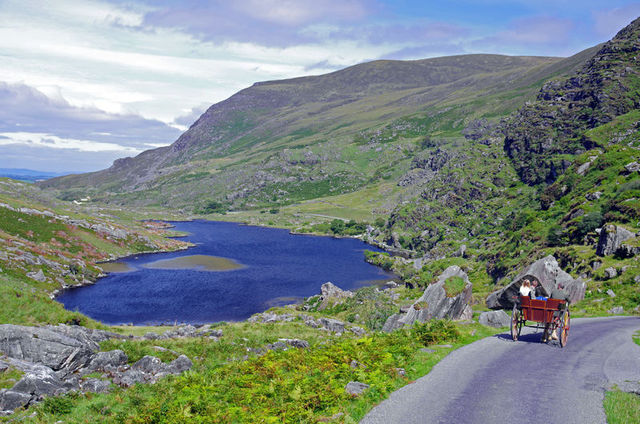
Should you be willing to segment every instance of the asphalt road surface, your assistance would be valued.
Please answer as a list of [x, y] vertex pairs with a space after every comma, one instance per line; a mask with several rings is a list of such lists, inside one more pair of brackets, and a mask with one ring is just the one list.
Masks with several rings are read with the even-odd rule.
[[606, 388], [615, 383], [640, 380], [640, 347], [632, 341], [632, 334], [640, 329], [640, 318], [634, 317], [572, 319], [567, 347], [562, 348], [555, 342], [540, 344], [541, 330], [523, 328], [521, 338], [515, 343], [507, 332], [478, 341], [452, 352], [433, 368], [429, 374], [391, 394], [389, 398], [371, 410], [360, 423], [422, 423], [557, 423], [570, 424], [607, 423], [602, 404]]

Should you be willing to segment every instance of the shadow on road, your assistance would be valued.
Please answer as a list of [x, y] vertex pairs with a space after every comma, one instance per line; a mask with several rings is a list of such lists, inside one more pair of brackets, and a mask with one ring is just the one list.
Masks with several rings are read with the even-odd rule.
[[[537, 343], [541, 343], [542, 331], [538, 332], [523, 334], [522, 333], [516, 342]], [[512, 341], [511, 333], [502, 333], [492, 336], [502, 340], [507, 340]]]

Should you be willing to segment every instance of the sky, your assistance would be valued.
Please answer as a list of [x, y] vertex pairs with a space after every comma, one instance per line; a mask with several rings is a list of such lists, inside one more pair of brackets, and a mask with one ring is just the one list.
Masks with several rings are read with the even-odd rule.
[[55, 172], [83, 172], [105, 169], [117, 158], [136, 155], [145, 150], [170, 144], [210, 106], [257, 82], [325, 73], [378, 58], [404, 60], [472, 53], [492, 53], [518, 55], [568, 56], [614, 37], [615, 33], [640, 15], [640, 1], [610, 0], [421, 0], [204, 0], [0, 0], [0, 168], [23, 168]]

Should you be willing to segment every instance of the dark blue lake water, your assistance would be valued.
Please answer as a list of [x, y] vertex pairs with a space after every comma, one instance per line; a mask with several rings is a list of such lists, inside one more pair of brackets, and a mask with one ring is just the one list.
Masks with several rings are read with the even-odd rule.
[[[57, 298], [69, 310], [78, 310], [87, 315], [108, 324], [132, 323], [137, 325], [171, 323], [201, 323], [243, 320], [270, 307], [292, 303], [300, 298], [319, 294], [321, 285], [329, 280], [343, 289], [351, 289], [370, 284], [372, 280], [388, 279], [393, 276], [364, 261], [364, 249], [380, 250], [357, 239], [337, 239], [326, 237], [292, 235], [286, 230], [249, 226], [232, 223], [204, 221], [173, 222], [177, 229], [191, 234], [183, 239], [198, 245], [185, 251], [139, 255], [119, 260], [132, 268], [130, 272], [110, 274], [93, 285], [66, 291]], [[144, 266], [156, 261], [191, 255], [210, 255], [231, 259], [245, 266], [239, 269], [223, 271], [149, 269]]]

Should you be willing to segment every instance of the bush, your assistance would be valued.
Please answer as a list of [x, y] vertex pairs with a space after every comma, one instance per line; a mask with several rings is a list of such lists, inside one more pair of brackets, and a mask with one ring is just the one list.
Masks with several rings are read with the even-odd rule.
[[330, 229], [334, 234], [339, 235], [343, 233], [345, 229], [345, 222], [339, 219], [334, 219], [330, 224]]
[[412, 329], [413, 335], [422, 343], [426, 346], [433, 344], [437, 344], [445, 342], [457, 340], [460, 336], [460, 334], [454, 323], [450, 320], [444, 319], [438, 319], [422, 323], [416, 322]]
[[44, 399], [43, 404], [43, 409], [46, 413], [59, 415], [63, 415], [68, 414], [72, 411], [73, 407], [73, 402], [70, 396], [60, 396], [58, 397], [48, 397]]
[[597, 211], [588, 214], [584, 216], [582, 220], [577, 224], [576, 229], [575, 239], [580, 239], [589, 233], [601, 227], [604, 219], [602, 213]]

